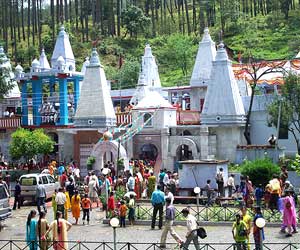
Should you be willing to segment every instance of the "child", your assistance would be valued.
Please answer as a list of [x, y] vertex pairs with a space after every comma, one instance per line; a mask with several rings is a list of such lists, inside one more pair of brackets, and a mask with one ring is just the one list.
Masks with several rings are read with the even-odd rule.
[[261, 207], [261, 201], [264, 195], [262, 187], [262, 184], [259, 184], [259, 185], [255, 190], [256, 205], [257, 207]]
[[125, 224], [127, 209], [128, 209], [123, 200], [121, 200], [120, 204], [121, 202], [121, 204], [119, 208], [120, 225], [121, 228], [123, 226], [125, 229]]
[[130, 194], [130, 199], [128, 205], [129, 209], [128, 218], [131, 225], [133, 225], [133, 223], [135, 216], [135, 204], [134, 195], [132, 194]]
[[85, 194], [83, 200], [82, 198], [81, 204], [83, 211], [83, 224], [85, 224], [85, 219], [87, 216], [87, 224], [89, 224], [90, 218], [89, 214], [92, 210], [92, 206], [90, 205], [92, 205], [91, 201], [88, 197], [88, 194]]
[[108, 199], [108, 203], [107, 206], [109, 217], [112, 218], [114, 214], [115, 207], [114, 192], [110, 192], [110, 195]]

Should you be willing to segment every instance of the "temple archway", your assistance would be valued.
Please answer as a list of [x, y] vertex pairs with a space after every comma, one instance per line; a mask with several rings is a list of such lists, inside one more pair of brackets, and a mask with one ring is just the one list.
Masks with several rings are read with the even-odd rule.
[[139, 158], [144, 160], [148, 160], [155, 161], [158, 155], [158, 151], [157, 147], [153, 144], [151, 143], [147, 143], [149, 144], [144, 144], [140, 149]]
[[101, 171], [101, 170], [104, 166], [104, 159], [107, 159], [107, 155], [111, 155], [114, 160], [115, 166], [117, 166], [118, 153], [119, 155], [119, 159], [123, 159], [124, 161], [124, 170], [129, 170], [129, 163], [126, 151], [124, 147], [116, 141], [99, 141], [94, 147], [91, 153], [91, 156], [95, 157], [95, 162], [93, 168], [94, 170]]
[[171, 156], [177, 158], [178, 148], [183, 145], [185, 145], [185, 149], [186, 149], [191, 152], [192, 156], [191, 154], [190, 158], [193, 157], [193, 159], [199, 159], [199, 151], [197, 145], [192, 139], [184, 137], [181, 137], [180, 139], [171, 142], [171, 146], [170, 150]]
[[176, 151], [176, 161], [178, 161], [193, 160], [194, 158], [192, 152], [192, 151], [188, 145], [183, 144], [179, 146], [178, 147]]

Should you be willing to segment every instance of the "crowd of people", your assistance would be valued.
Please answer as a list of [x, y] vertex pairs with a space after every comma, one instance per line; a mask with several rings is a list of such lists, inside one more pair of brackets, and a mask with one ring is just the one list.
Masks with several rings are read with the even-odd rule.
[[[70, 210], [75, 224], [78, 224], [81, 217], [83, 224], [90, 224], [90, 212], [94, 206], [101, 207], [107, 211], [107, 218], [120, 217], [120, 227], [127, 227], [126, 216], [130, 225], [134, 225], [136, 201], [138, 199], [150, 199], [153, 209], [151, 229], [155, 229], [156, 225], [162, 232], [160, 242], [160, 248], [165, 249], [168, 232], [183, 249], [188, 249], [192, 241], [196, 249], [200, 249], [198, 240], [199, 232], [199, 226], [197, 220], [191, 213], [190, 208], [185, 208], [181, 212], [186, 221], [187, 232], [185, 240], [181, 238], [175, 231], [173, 227], [175, 216], [174, 198], [178, 193], [178, 174], [164, 169], [160, 170], [158, 175], [154, 176], [154, 167], [152, 163], [133, 159], [130, 163], [130, 171], [126, 171], [121, 174], [117, 172], [113, 162], [106, 162], [103, 167], [108, 171], [102, 171], [98, 173], [91, 171], [86, 175], [82, 184], [80, 180], [80, 171], [72, 162], [66, 165], [62, 163], [58, 164], [53, 160], [43, 172], [53, 175], [59, 182], [60, 186], [52, 196], [52, 206], [55, 220], [49, 224], [46, 219], [47, 209], [45, 202], [46, 196], [45, 189], [41, 183], [37, 184], [36, 194], [37, 210], [30, 211], [26, 225], [26, 238], [32, 250], [37, 250], [37, 245], [30, 242], [39, 242], [40, 249], [47, 249], [49, 241], [55, 240], [54, 249], [67, 249], [67, 233], [72, 225], [67, 215]], [[207, 207], [213, 204], [212, 198], [215, 191], [220, 198], [225, 197], [225, 189], [227, 188], [227, 197], [237, 199], [241, 197], [241, 210], [237, 215], [232, 227], [232, 234], [238, 250], [250, 250], [250, 235], [252, 231], [256, 250], [260, 250], [264, 235], [263, 230], [256, 225], [256, 220], [263, 217], [261, 208], [268, 208], [275, 213], [276, 209], [281, 212], [283, 220], [280, 232], [285, 233], [287, 238], [298, 232], [296, 209], [297, 197], [293, 186], [288, 180], [288, 172], [285, 166], [282, 166], [280, 175], [274, 175], [266, 186], [259, 185], [255, 187], [248, 176], [241, 177], [239, 185], [235, 185], [235, 175], [230, 175], [225, 185], [223, 168], [218, 169], [215, 178], [217, 190], [211, 188], [212, 180], [208, 180], [203, 190], [207, 195]], [[21, 192], [20, 184], [17, 179], [15, 189], [15, 200], [13, 209], [20, 208], [20, 202], [18, 198]], [[252, 218], [248, 212], [249, 207], [253, 209], [255, 214]], [[8, 184], [0, 176], [0, 182], [6, 185], [8, 190]], [[118, 192], [122, 193], [122, 197], [116, 196]], [[155, 222], [158, 213], [158, 224]], [[165, 219], [163, 215], [165, 210]], [[39, 219], [35, 218], [39, 215]]]

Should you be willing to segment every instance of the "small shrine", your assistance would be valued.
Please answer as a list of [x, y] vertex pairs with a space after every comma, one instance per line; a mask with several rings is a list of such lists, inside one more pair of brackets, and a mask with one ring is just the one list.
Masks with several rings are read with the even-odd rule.
[[75, 71], [75, 60], [69, 39], [69, 37], [63, 26], [62, 26], [58, 35], [53, 53], [51, 59], [51, 67], [46, 56], [44, 49], [42, 49], [39, 60], [35, 58], [32, 62], [30, 72], [25, 73], [20, 64], [16, 68], [16, 80], [20, 83], [22, 95], [22, 126], [29, 126], [38, 127], [43, 125], [50, 126], [67, 126], [73, 123], [73, 118], [77, 108], [80, 91], [80, 82], [83, 78], [83, 73]]

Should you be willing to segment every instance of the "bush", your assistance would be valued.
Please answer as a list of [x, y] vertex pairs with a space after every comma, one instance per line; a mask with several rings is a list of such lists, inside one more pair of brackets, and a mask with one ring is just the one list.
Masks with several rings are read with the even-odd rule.
[[250, 180], [252, 181], [253, 185], [257, 186], [261, 183], [264, 187], [272, 178], [273, 174], [279, 174], [280, 172], [280, 167], [272, 162], [270, 159], [266, 158], [262, 159], [257, 159], [253, 161], [245, 161], [241, 166], [241, 171], [242, 175], [247, 176], [249, 176]]

